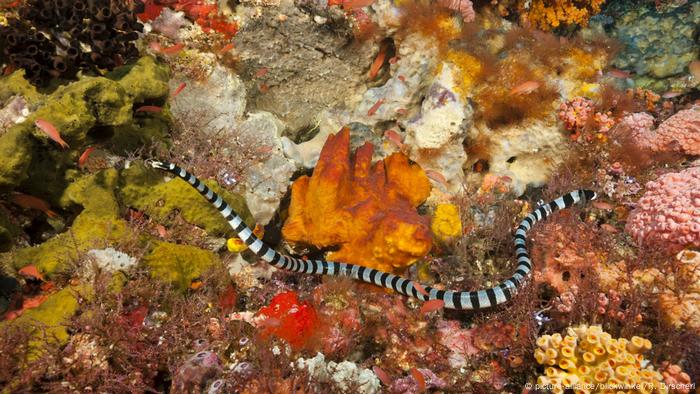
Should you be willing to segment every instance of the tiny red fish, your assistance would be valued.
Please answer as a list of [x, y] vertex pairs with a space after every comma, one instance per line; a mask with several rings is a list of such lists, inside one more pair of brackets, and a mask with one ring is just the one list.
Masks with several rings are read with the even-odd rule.
[[381, 45], [379, 52], [372, 63], [369, 70], [368, 75], [369, 80], [374, 80], [377, 76], [383, 65], [386, 57], [386, 52], [387, 50], [386, 45]]
[[11, 201], [22, 208], [39, 210], [45, 213], [49, 217], [53, 218], [58, 216], [55, 212], [51, 211], [48, 203], [42, 199], [30, 195], [19, 193], [17, 193], [12, 196]]
[[86, 148], [84, 152], [80, 155], [78, 162], [78, 167], [83, 167], [87, 161], [90, 155], [95, 149], [93, 146]]
[[149, 47], [156, 52], [161, 52], [163, 48], [162, 47], [160, 44], [160, 43], [154, 41], [149, 43]]
[[631, 76], [630, 72], [617, 69], [613, 68], [613, 69], [608, 70], [607, 74], [615, 78], [623, 79], [627, 79]]
[[58, 131], [54, 125], [48, 121], [41, 119], [37, 119], [34, 124], [40, 129], [51, 139], [59, 144], [63, 149], [69, 148], [69, 146], [61, 137]]
[[347, 11], [362, 8], [370, 5], [374, 3], [375, 0], [342, 0], [343, 9]]
[[149, 105], [145, 105], [136, 109], [136, 112], [145, 112], [158, 113], [162, 111], [162, 107]]
[[425, 173], [427, 177], [431, 179], [444, 185], [447, 185], [448, 183], [445, 177], [440, 173], [436, 171], [428, 169], [429, 170], [424, 170]]
[[398, 60], [399, 59], [398, 56], [393, 56], [393, 57], [389, 59], [389, 63], [391, 64], [395, 64]]
[[536, 81], [528, 81], [518, 85], [512, 89], [511, 88], [510, 95], [526, 95], [532, 93], [540, 87], [540, 83]]
[[257, 71], [254, 75], [255, 78], [260, 78], [264, 76], [268, 73], [269, 69], [265, 67], [263, 67], [258, 70]]
[[417, 291], [427, 297], [429, 294], [421, 284], [417, 282], [413, 282], [413, 286], [415, 287]]
[[397, 132], [392, 129], [388, 129], [384, 134], [384, 137], [388, 140], [390, 141], [400, 149], [402, 148], [404, 144], [403, 143], [401, 137]]
[[603, 223], [605, 224], [601, 224], [601, 228], [607, 232], [613, 234], [618, 233], [618, 230], [613, 226], [607, 223]]
[[169, 47], [161, 48], [160, 52], [164, 54], [166, 54], [170, 55], [175, 54], [179, 52], [184, 48], [184, 44], [182, 43], [177, 43]]
[[594, 201], [590, 204], [592, 204], [592, 206], [598, 209], [607, 210], [612, 210], [614, 207], [609, 203], [602, 201]]
[[186, 86], [187, 86], [185, 82], [183, 82], [178, 86], [174, 92], [171, 97], [174, 98], [184, 90]]
[[401, 82], [405, 82], [406, 80], [405, 76], [401, 75], [397, 75], [399, 76], [397, 77]]
[[10, 75], [11, 73], [15, 71], [16, 67], [13, 65], [9, 65], [4, 68], [3, 73], [4, 76]]
[[156, 229], [158, 233], [161, 238], [165, 238], [167, 236], [167, 232], [166, 228], [163, 225], [159, 224], [156, 227]]
[[385, 387], [390, 387], [393, 382], [393, 379], [383, 370], [379, 367], [377, 366], [373, 366], [373, 371]]
[[226, 45], [219, 50], [219, 54], [224, 54], [227, 52], [231, 50], [235, 47], [234, 43], [230, 43]]
[[420, 311], [421, 314], [427, 314], [431, 312], [436, 311], [443, 308], [445, 304], [443, 300], [435, 299], [427, 301], [421, 306]]
[[264, 84], [260, 84], [259, 89], [261, 93], [267, 93], [265, 92], [269, 91], [269, 85], [262, 83]]
[[410, 371], [412, 376], [416, 382], [418, 387], [418, 392], [422, 392], [426, 390], [426, 383], [424, 375], [416, 368], [414, 366]]
[[382, 104], [383, 104], [384, 100], [383, 98], [381, 99], [379, 99], [368, 111], [367, 116], [373, 116]]

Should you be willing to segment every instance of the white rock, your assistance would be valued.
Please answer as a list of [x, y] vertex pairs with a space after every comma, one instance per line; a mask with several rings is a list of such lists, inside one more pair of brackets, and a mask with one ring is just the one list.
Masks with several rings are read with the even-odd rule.
[[105, 249], [93, 249], [88, 251], [87, 254], [92, 257], [99, 268], [104, 271], [111, 272], [122, 270], [126, 270], [136, 265], [138, 260], [124, 253], [111, 248], [107, 248]]
[[337, 363], [332, 361], [327, 363], [323, 354], [319, 353], [313, 358], [307, 359], [299, 358], [295, 366], [299, 369], [306, 369], [314, 380], [320, 383], [332, 383], [338, 391], [345, 392], [352, 390], [356, 393], [365, 394], [374, 394], [379, 392], [380, 388], [380, 381], [376, 375], [368, 369], [359, 368], [356, 364], [348, 361]]

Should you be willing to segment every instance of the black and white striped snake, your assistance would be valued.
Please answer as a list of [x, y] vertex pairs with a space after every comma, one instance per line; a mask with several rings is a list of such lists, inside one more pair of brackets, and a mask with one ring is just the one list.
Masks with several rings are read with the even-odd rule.
[[588, 190], [576, 190], [540, 206], [521, 221], [514, 235], [515, 252], [518, 264], [515, 272], [512, 276], [493, 288], [475, 291], [463, 291], [441, 290], [427, 286], [417, 285], [414, 281], [389, 273], [358, 265], [324, 260], [306, 260], [280, 254], [256, 237], [240, 216], [218, 195], [204, 184], [196, 177], [183, 169], [171, 163], [149, 160], [146, 162], [154, 168], [167, 171], [186, 181], [219, 210], [220, 213], [237, 233], [239, 238], [259, 257], [277, 268], [303, 273], [344, 276], [393, 290], [404, 295], [416, 298], [423, 301], [442, 300], [445, 308], [461, 310], [477, 310], [490, 308], [504, 303], [511, 299], [526, 280], [532, 268], [526, 244], [526, 234], [534, 224], [546, 218], [554, 212], [569, 207], [579, 202], [584, 203], [597, 197], [595, 192]]

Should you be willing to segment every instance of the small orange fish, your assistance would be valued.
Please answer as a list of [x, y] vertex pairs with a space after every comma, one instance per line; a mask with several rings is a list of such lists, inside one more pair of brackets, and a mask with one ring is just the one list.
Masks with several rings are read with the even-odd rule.
[[394, 64], [398, 61], [399, 57], [398, 56], [394, 56], [388, 60], [390, 64]]
[[511, 95], [526, 95], [532, 93], [540, 87], [540, 83], [536, 81], [528, 81], [518, 85], [509, 91]]
[[160, 43], [154, 41], [149, 43], [149, 47], [156, 52], [161, 52], [163, 48], [162, 47], [160, 44]]
[[185, 88], [187, 86], [185, 82], [182, 82], [176, 89], [172, 95], [171, 94], [171, 98], [174, 98], [182, 92]]
[[20, 269], [18, 272], [20, 274], [27, 277], [37, 279], [41, 281], [45, 281], [45, 280], [43, 276], [36, 266], [32, 265], [28, 265]]
[[254, 75], [255, 78], [260, 78], [264, 76], [268, 73], [269, 69], [265, 67], [263, 67], [259, 69]]
[[448, 183], [445, 177], [440, 173], [436, 171], [428, 169], [429, 170], [424, 170], [425, 173], [427, 177], [431, 179], [444, 185], [447, 185]]
[[390, 387], [393, 382], [393, 379], [383, 370], [379, 367], [377, 366], [373, 366], [372, 370], [382, 383], [385, 387]]
[[235, 47], [233, 42], [226, 45], [219, 50], [219, 54], [224, 54], [229, 51], [233, 49]]
[[69, 146], [61, 137], [58, 131], [54, 125], [48, 121], [41, 119], [37, 119], [34, 124], [40, 129], [51, 139], [59, 144], [63, 149], [69, 148]]
[[619, 232], [615, 227], [607, 223], [605, 223], [600, 226], [604, 231], [605, 231], [609, 233], [614, 234]]
[[594, 201], [590, 204], [592, 204], [592, 206], [598, 209], [605, 210], [612, 210], [614, 207], [609, 203], [602, 201]]
[[381, 98], [368, 110], [367, 115], [368, 116], [373, 116], [382, 104], [383, 104], [384, 100], [385, 99]]
[[408, 110], [404, 108], [397, 108], [395, 112], [400, 115], [403, 116], [405, 116], [408, 112]]
[[426, 383], [424, 375], [416, 368], [414, 366], [410, 371], [412, 376], [415, 380], [417, 384], [419, 393], [420, 392], [422, 392], [426, 390]]
[[391, 129], [389, 129], [384, 133], [384, 137], [395, 145], [400, 149], [404, 146], [401, 137], [395, 130]]
[[18, 193], [13, 195], [11, 201], [22, 208], [39, 210], [45, 213], [49, 217], [53, 218], [59, 216], [51, 210], [48, 203], [42, 199], [29, 195]]
[[374, 0], [342, 0], [342, 3], [343, 9], [347, 11], [362, 8], [370, 5], [374, 3], [376, 1]]
[[427, 301], [421, 306], [420, 310], [420, 314], [427, 314], [431, 312], [436, 311], [443, 308], [445, 304], [443, 300], [435, 299]]
[[700, 80], [700, 60], [696, 60], [691, 62], [688, 66], [689, 71], [693, 78], [697, 80]]
[[5, 76], [9, 75], [13, 72], [15, 71], [16, 67], [12, 65], [9, 65], [5, 67], [3, 71], [3, 76]]
[[417, 282], [413, 282], [413, 286], [415, 287], [417, 291], [427, 297], [429, 294], [421, 284]]
[[78, 167], [83, 167], [87, 161], [90, 155], [95, 149], [93, 146], [86, 148], [84, 152], [80, 155], [78, 162]]
[[631, 73], [627, 71], [625, 71], [618, 69], [613, 68], [613, 69], [608, 70], [607, 74], [615, 78], [622, 79], [626, 79], [630, 77]]
[[162, 107], [150, 105], [145, 105], [136, 109], [136, 112], [143, 112], [158, 113], [162, 111]]
[[386, 57], [387, 46], [383, 44], [380, 48], [379, 52], [372, 63], [369, 70], [368, 75], [369, 80], [374, 80], [377, 76], [383, 65]]
[[167, 232], [166, 228], [163, 225], [159, 224], [156, 227], [156, 229], [158, 233], [161, 238], [165, 238], [167, 236]]
[[399, 76], [397, 77], [401, 82], [405, 82], [406, 80], [405, 76], [401, 75], [397, 75]]
[[190, 285], [190, 289], [193, 290], [197, 290], [199, 289], [203, 286], [203, 282], [199, 279], [193, 279]]
[[258, 153], [266, 154], [272, 152], [273, 148], [273, 146], [269, 145], [265, 145], [256, 149], [255, 151]]
[[263, 83], [264, 84], [260, 84], [259, 89], [259, 90], [261, 93], [265, 93], [270, 90], [268, 85]]
[[164, 54], [166, 54], [170, 55], [175, 54], [179, 52], [184, 48], [184, 44], [182, 43], [177, 43], [169, 47], [161, 48], [160, 52]]
[[665, 93], [663, 93], [662, 98], [667, 99], [669, 99], [677, 97], [683, 94], [681, 92], [677, 92], [669, 91]]

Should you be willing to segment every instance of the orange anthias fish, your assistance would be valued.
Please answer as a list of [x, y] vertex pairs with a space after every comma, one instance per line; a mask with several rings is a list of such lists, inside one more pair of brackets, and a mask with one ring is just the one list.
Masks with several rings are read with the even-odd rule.
[[381, 98], [368, 110], [367, 115], [368, 116], [373, 116], [382, 104], [383, 104], [384, 100], [385, 99]]
[[402, 148], [404, 144], [403, 143], [401, 137], [395, 130], [391, 129], [389, 129], [384, 133], [384, 137], [395, 145], [400, 149]]
[[375, 374], [384, 385], [384, 386], [389, 387], [393, 384], [393, 380], [384, 370], [377, 366], [374, 366], [372, 369]]
[[179, 52], [184, 48], [184, 44], [182, 43], [177, 43], [169, 47], [161, 48], [160, 52], [164, 54], [169, 54], [169, 55], [178, 53]]
[[48, 203], [42, 199], [33, 196], [20, 193], [17, 193], [12, 196], [11, 201], [17, 205], [23, 208], [28, 209], [34, 209], [39, 210], [43, 212], [49, 217], [53, 218], [58, 216], [55, 212], [51, 211], [50, 207]]
[[429, 296], [429, 294], [421, 284], [417, 282], [413, 282], [413, 286], [415, 287], [417, 291], [425, 296]]
[[618, 69], [613, 68], [613, 69], [608, 70], [607, 74], [615, 78], [622, 79], [626, 79], [630, 77], [631, 76], [630, 72]]
[[40, 129], [51, 139], [59, 144], [63, 149], [69, 148], [69, 146], [61, 137], [58, 131], [54, 125], [48, 121], [41, 119], [37, 119], [34, 124]]
[[387, 45], [381, 45], [379, 52], [370, 67], [368, 75], [369, 80], [374, 80], [377, 76], [383, 65], [386, 58]]
[[88, 147], [80, 156], [78, 161], [78, 165], [79, 167], [83, 167], [87, 161], [90, 155], [95, 149], [94, 147]]
[[536, 81], [528, 81], [518, 85], [512, 89], [511, 88], [510, 95], [524, 95], [532, 93], [540, 87], [540, 83]]
[[233, 49], [234, 49], [235, 46], [234, 43], [230, 43], [226, 45], [219, 50], [219, 54], [224, 54], [229, 51]]
[[418, 391], [421, 392], [425, 391], [426, 387], [426, 383], [424, 375], [416, 368], [414, 366], [410, 371], [412, 376], [415, 380], [417, 384], [418, 388]]
[[136, 109], [136, 112], [146, 112], [157, 113], [162, 111], [162, 108], [158, 106], [146, 105], [145, 105]]
[[174, 98], [184, 90], [186, 86], [187, 86], [185, 82], [184, 82], [179, 85], [171, 96], [171, 98]]
[[36, 266], [32, 265], [28, 265], [20, 269], [18, 272], [20, 274], [27, 277], [36, 279], [41, 281], [45, 281], [44, 277], [43, 276]]
[[440, 173], [434, 170], [429, 169], [424, 171], [427, 177], [431, 179], [444, 185], [447, 185], [448, 183], [445, 177]]
[[443, 300], [435, 299], [427, 301], [421, 306], [420, 311], [421, 314], [426, 314], [443, 308], [445, 304]]
[[341, 0], [341, 3], [344, 10], [348, 11], [365, 7], [370, 5], [374, 3], [376, 1], [374, 0]]

